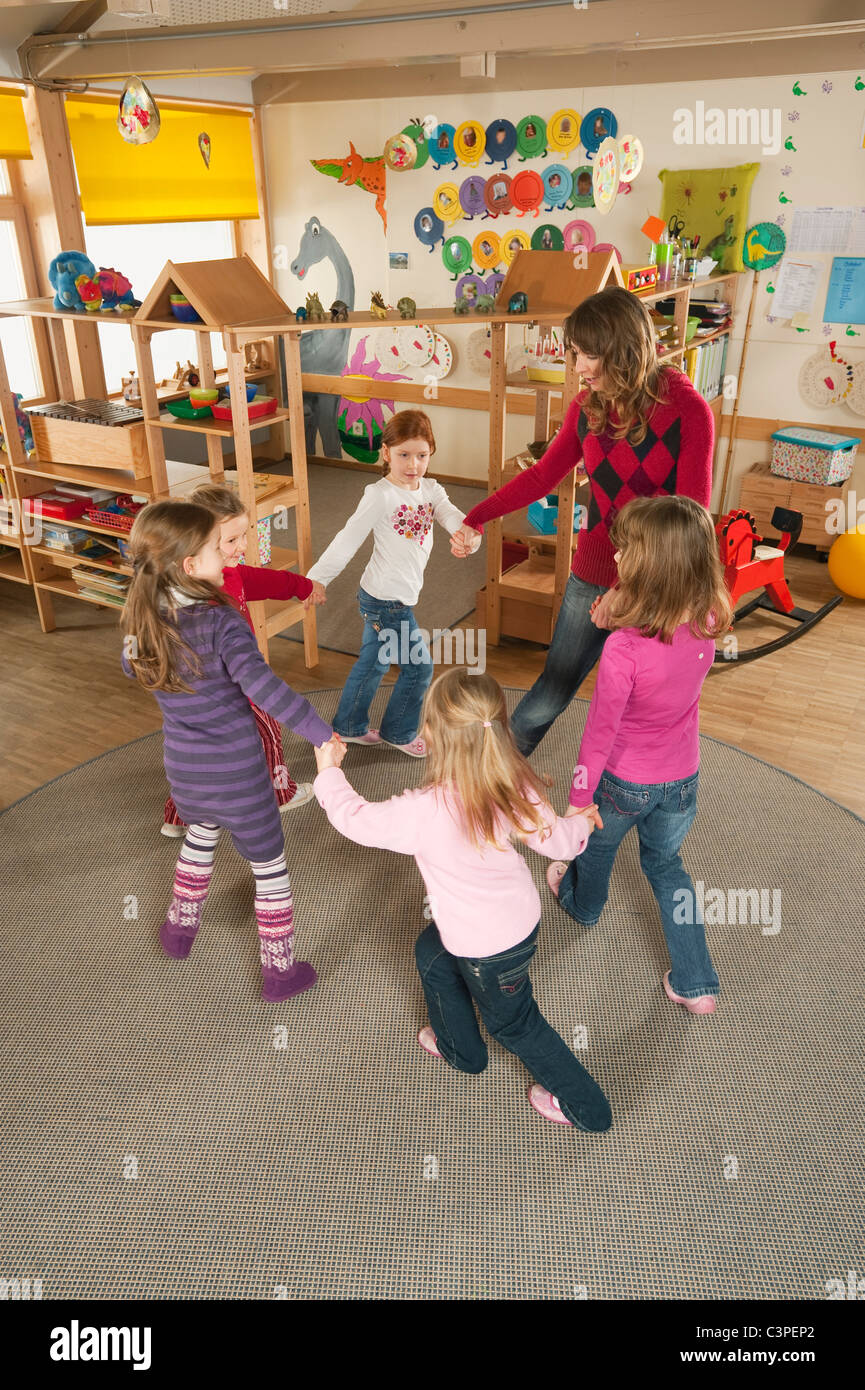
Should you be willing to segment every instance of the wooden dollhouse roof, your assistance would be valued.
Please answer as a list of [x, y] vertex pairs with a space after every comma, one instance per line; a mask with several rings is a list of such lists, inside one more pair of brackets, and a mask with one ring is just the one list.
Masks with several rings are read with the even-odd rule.
[[187, 326], [174, 319], [169, 300], [170, 293], [184, 294], [202, 320], [202, 324], [215, 329], [221, 329], [228, 325], [287, 315], [288, 307], [252, 260], [245, 254], [240, 257], [176, 264], [168, 260], [135, 315], [135, 322], [170, 322], [179, 327]]
[[[522, 250], [516, 252], [496, 298], [496, 310], [506, 311], [511, 295], [522, 290], [527, 296], [527, 312], [562, 310], [563, 318], [585, 299], [610, 285], [625, 286], [615, 251], [589, 252], [581, 256], [575, 251]], [[580, 268], [584, 259], [586, 268]]]

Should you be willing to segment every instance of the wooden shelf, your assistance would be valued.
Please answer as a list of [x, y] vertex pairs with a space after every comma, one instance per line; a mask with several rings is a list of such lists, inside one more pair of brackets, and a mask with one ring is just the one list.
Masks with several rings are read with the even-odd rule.
[[[46, 297], [0, 303], [0, 317], [35, 317], [68, 320], [79, 323], [115, 323], [129, 327], [133, 321], [135, 311], [121, 314], [112, 310], [92, 312], [78, 312], [54, 309], [53, 297]], [[177, 328], [186, 326], [176, 323]]]
[[553, 557], [540, 557], [528, 559], [510, 569], [502, 576], [499, 586], [500, 598], [505, 599], [512, 599], [550, 609], [553, 603], [555, 582], [555, 570]]
[[686, 343], [686, 350], [711, 342], [722, 336], [729, 335], [733, 324], [729, 323], [724, 327], [714, 331], [711, 334], [700, 336], [696, 334]]
[[557, 383], [533, 380], [529, 378], [525, 372], [508, 374], [505, 378], [507, 387], [531, 390], [531, 391], [563, 394], [564, 383]]
[[[25, 584], [30, 582], [25, 572], [23, 562], [20, 554], [13, 555], [0, 555], [0, 579], [6, 579]], [[3, 544], [9, 543], [4, 540]]]
[[[209, 434], [234, 439], [234, 421], [223, 421], [208, 417], [198, 421], [178, 419], [170, 415], [166, 418], [161, 416], [156, 419], [146, 418], [144, 424], [165, 429], [174, 429]], [[250, 432], [266, 428], [281, 421], [289, 420], [288, 410], [278, 410], [272, 414], [249, 422]]]
[[105, 599], [98, 599], [82, 592], [78, 587], [74, 580], [57, 578], [50, 580], [37, 580], [35, 585], [38, 589], [92, 603], [102, 607], [115, 609], [120, 613], [120, 606]]
[[[160, 404], [188, 396], [188, 388], [178, 390], [156, 387], [157, 398]], [[244, 374], [247, 382], [253, 382], [275, 376], [277, 368], [272, 368]], [[228, 383], [227, 369], [220, 369], [215, 372], [215, 386], [222, 388]], [[122, 398], [122, 392], [118, 392], [108, 399]]]
[[44, 477], [55, 482], [72, 482], [93, 487], [109, 489], [116, 493], [152, 494], [153, 490], [152, 480], [149, 476], [137, 478], [133, 475], [119, 470], [109, 470], [78, 466], [70, 464], [58, 464], [42, 462], [31, 457], [26, 466], [15, 467], [16, 474], [29, 474], [39, 477]]
[[278, 600], [271, 600], [264, 603], [266, 632], [268, 637], [273, 637], [287, 628], [303, 621], [306, 613], [301, 600], [292, 600], [285, 602]]
[[86, 554], [69, 553], [44, 546], [34, 546], [30, 548], [34, 554], [40, 555], [63, 568], [70, 568], [81, 565], [100, 571], [121, 574], [131, 578], [133, 572], [132, 567], [118, 559], [117, 563], [112, 563], [104, 558], [96, 560], [88, 559]]
[[274, 546], [273, 545], [271, 555], [271, 560], [268, 567], [279, 571], [292, 569], [298, 564], [298, 551], [295, 549], [290, 549]]

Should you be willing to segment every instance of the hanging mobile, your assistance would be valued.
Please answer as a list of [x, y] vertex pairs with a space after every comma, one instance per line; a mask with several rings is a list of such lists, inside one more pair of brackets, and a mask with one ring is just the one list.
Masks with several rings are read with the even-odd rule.
[[201, 155], [206, 167], [209, 169], [211, 156], [211, 141], [209, 135], [205, 132], [200, 132], [198, 136], [198, 145]]
[[126, 142], [138, 145], [148, 143], [155, 139], [159, 132], [161, 122], [159, 110], [148, 88], [140, 77], [131, 76], [127, 81], [121, 93], [118, 106], [117, 127], [121, 136]]

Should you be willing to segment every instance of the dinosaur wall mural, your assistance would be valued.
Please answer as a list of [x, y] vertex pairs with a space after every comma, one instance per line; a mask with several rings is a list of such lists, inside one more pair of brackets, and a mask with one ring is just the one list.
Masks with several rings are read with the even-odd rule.
[[387, 221], [385, 205], [386, 193], [386, 167], [383, 155], [365, 158], [358, 154], [352, 142], [350, 142], [350, 154], [342, 159], [315, 159], [310, 161], [314, 168], [326, 175], [335, 178], [341, 183], [358, 186], [375, 196], [375, 206], [381, 217], [386, 231]]
[[[325, 260], [332, 261], [337, 277], [336, 298], [341, 299], [351, 311], [355, 305], [355, 281], [348, 258], [333, 233], [324, 226], [317, 216], [306, 222], [297, 253], [290, 266], [291, 272], [304, 284], [311, 267]], [[301, 371], [332, 375], [342, 375], [347, 362], [351, 329], [347, 328], [303, 333], [300, 340]], [[322, 452], [327, 457], [342, 458], [342, 450], [337, 423], [339, 397], [317, 393], [304, 393], [304, 424], [307, 455], [315, 454], [317, 436], [321, 436]]]

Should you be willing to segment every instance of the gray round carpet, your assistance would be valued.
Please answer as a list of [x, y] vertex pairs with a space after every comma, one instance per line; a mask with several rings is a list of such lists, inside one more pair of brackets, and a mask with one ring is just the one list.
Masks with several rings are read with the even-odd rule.
[[[202, 932], [188, 961], [167, 960], [157, 942], [179, 844], [158, 834], [165, 788], [159, 734], [122, 746], [42, 787], [2, 815], [3, 1047], [7, 1120], [3, 1131], [2, 1264], [9, 1277], [43, 1279], [43, 1298], [773, 1299], [826, 1298], [827, 1282], [862, 1266], [861, 1229], [865, 824], [795, 778], [727, 746], [704, 738], [700, 813], [684, 848], [687, 867], [708, 888], [781, 890], [781, 927], [725, 924], [706, 928], [723, 991], [716, 1015], [696, 1018], [666, 1001], [660, 979], [668, 964], [654, 901], [639, 868], [633, 834], [622, 845], [607, 911], [592, 932], [581, 932], [560, 910], [544, 884], [546, 861], [526, 851], [545, 906], [533, 981], [542, 1010], [570, 1044], [583, 1027], [589, 1044], [579, 1055], [609, 1093], [615, 1122], [607, 1135], [587, 1135], [540, 1119], [525, 1100], [529, 1077], [518, 1060], [491, 1042], [487, 1072], [467, 1078], [422, 1053], [414, 1038], [426, 1018], [411, 948], [423, 921], [423, 885], [412, 860], [341, 840], [315, 802], [284, 817], [300, 952], [319, 968], [319, 986], [286, 1005], [262, 1003], [250, 873], [228, 842], [221, 844]], [[423, 767], [391, 749], [354, 749], [345, 760], [348, 777], [368, 799], [382, 799], [422, 780]], [[533, 760], [558, 778], [552, 800], [563, 810], [587, 705], [576, 700]], [[288, 763], [298, 781], [314, 777], [312, 748], [288, 737]], [[339, 691], [311, 697], [325, 719], [333, 716]]]

